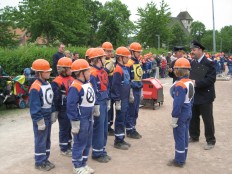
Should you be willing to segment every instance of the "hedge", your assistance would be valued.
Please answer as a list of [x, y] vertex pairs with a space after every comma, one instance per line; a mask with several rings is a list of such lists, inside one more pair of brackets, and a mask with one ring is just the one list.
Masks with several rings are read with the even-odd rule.
[[[21, 46], [15, 49], [0, 48], [0, 64], [3, 68], [5, 72], [11, 76], [14, 76], [22, 74], [23, 70], [26, 68], [31, 67], [32, 62], [37, 59], [39, 58], [43, 58], [47, 60], [51, 63], [52, 63], [52, 58], [53, 54], [57, 52], [58, 48], [56, 47], [37, 46], [33, 45], [28, 45], [26, 46]], [[72, 52], [78, 52], [80, 56], [80, 58], [83, 58], [87, 49], [89, 49], [86, 47], [66, 47], [65, 50], [68, 50]], [[150, 52], [157, 54], [161, 54], [162, 52], [166, 52], [168, 51], [162, 49], [158, 50], [154, 49], [155, 48], [151, 48], [149, 49], [143, 50], [143, 54]]]

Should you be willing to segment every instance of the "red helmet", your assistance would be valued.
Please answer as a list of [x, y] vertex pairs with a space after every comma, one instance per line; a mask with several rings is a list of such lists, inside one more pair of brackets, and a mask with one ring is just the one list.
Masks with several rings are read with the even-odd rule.
[[116, 55], [121, 56], [129, 57], [130, 55], [130, 51], [125, 47], [120, 47], [116, 49]]
[[185, 68], [190, 69], [191, 68], [189, 60], [188, 60], [185, 58], [181, 58], [177, 59], [174, 65], [174, 68]]
[[60, 58], [58, 61], [57, 66], [60, 67], [71, 67], [72, 63], [72, 60], [71, 59], [67, 57], [62, 57], [64, 58]]
[[130, 50], [132, 51], [136, 51], [141, 52], [142, 51], [142, 47], [138, 42], [134, 42], [130, 44]]
[[72, 64], [71, 69], [72, 72], [75, 72], [88, 69], [90, 68], [89, 65], [89, 63], [84, 59], [77, 59], [79, 60], [75, 60]]
[[32, 64], [31, 70], [32, 69], [34, 71], [52, 71], [52, 68], [51, 70], [50, 65], [48, 61], [44, 59], [39, 59], [35, 60]]
[[112, 51], [113, 49], [113, 45], [109, 42], [105, 42], [102, 44], [102, 48], [105, 50], [109, 50]]

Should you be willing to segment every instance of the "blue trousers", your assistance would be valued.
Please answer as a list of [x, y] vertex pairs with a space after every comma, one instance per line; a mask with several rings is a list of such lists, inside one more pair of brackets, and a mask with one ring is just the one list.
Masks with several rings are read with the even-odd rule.
[[228, 66], [229, 71], [228, 71], [227, 75], [232, 75], [232, 65], [230, 66]]
[[58, 115], [59, 129], [59, 140], [60, 150], [64, 152], [68, 150], [69, 149], [71, 149], [71, 143], [72, 139], [71, 132], [71, 124], [66, 112], [61, 110]]
[[92, 148], [92, 157], [93, 157], [97, 158], [101, 156], [105, 156], [107, 153], [105, 149], [107, 141], [108, 129], [108, 121], [107, 106], [106, 101], [107, 101], [106, 99], [99, 102], [100, 108], [100, 116], [98, 117], [94, 117], [93, 131]]
[[140, 103], [141, 89], [133, 89], [134, 101], [134, 103], [129, 103], [129, 110], [126, 120], [126, 131], [127, 133], [131, 133], [136, 130], [135, 125], [136, 127], [136, 121], [138, 117], [139, 107]]
[[86, 166], [87, 161], [88, 159], [89, 153], [92, 143], [92, 137], [93, 129], [92, 116], [89, 120], [89, 118], [80, 118], [80, 130], [78, 134], [73, 134], [73, 139], [74, 141], [72, 151], [72, 161], [75, 168], [83, 167]]
[[125, 122], [127, 115], [129, 107], [129, 100], [128, 98], [126, 99], [121, 100], [121, 110], [116, 110], [115, 128], [115, 142], [122, 142], [124, 140], [125, 136]]
[[191, 118], [188, 119], [184, 121], [182, 120], [178, 120], [178, 127], [174, 128], [173, 131], [174, 138], [175, 142], [175, 161], [180, 164], [184, 164], [186, 160], [187, 156], [188, 148], [189, 130], [189, 126]]
[[48, 159], [50, 155], [50, 151], [51, 141], [50, 142], [51, 134], [51, 124], [50, 117], [44, 119], [46, 127], [45, 130], [38, 130], [38, 126], [36, 122], [33, 122], [34, 137], [35, 149], [35, 163], [36, 165], [40, 165], [48, 160]]

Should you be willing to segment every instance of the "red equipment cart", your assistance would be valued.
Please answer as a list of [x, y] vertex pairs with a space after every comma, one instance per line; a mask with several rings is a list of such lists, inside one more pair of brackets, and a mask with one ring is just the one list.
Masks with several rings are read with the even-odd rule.
[[155, 104], [159, 103], [159, 107], [163, 104], [164, 100], [163, 89], [163, 87], [161, 83], [158, 79], [152, 78], [142, 79], [143, 85], [143, 99], [142, 104], [145, 105], [146, 105], [147, 102], [150, 102], [152, 105], [154, 110], [155, 108], [156, 110], [156, 106]]

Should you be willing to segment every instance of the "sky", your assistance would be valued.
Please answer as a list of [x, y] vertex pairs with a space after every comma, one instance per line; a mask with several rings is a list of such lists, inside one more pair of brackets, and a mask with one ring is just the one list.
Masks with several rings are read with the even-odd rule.
[[[209, 30], [213, 29], [212, 5], [212, 1], [214, 2], [214, 9], [215, 29], [219, 31], [222, 27], [232, 25], [232, 15], [231, 11], [232, 5], [232, 0], [164, 0], [169, 6], [170, 8], [170, 12], [172, 13], [171, 17], [175, 17], [182, 11], [188, 11], [193, 20], [202, 22], [205, 26], [207, 30]], [[161, 0], [121, 0], [122, 3], [127, 5], [131, 13], [130, 20], [135, 21], [138, 19], [137, 12], [137, 8], [143, 8], [147, 5], [146, 4], [152, 1], [156, 3], [158, 8], [159, 7]], [[17, 6], [20, 0], [0, 0], [0, 9], [3, 8], [8, 5], [11, 6]], [[104, 4], [107, 1], [111, 1], [109, 0], [97, 0]]]

